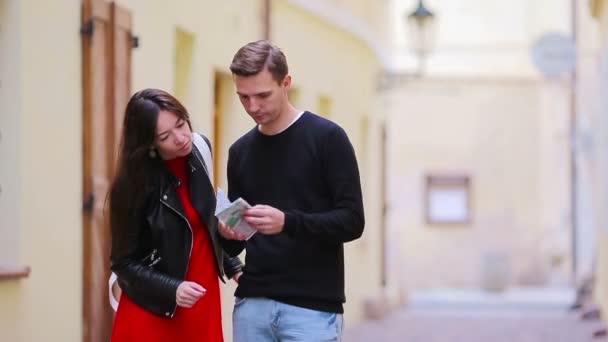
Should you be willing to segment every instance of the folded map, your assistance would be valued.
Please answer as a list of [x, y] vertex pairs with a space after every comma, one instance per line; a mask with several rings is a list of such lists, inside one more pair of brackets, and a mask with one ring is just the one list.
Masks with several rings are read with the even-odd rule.
[[252, 208], [243, 198], [239, 198], [233, 202], [230, 201], [222, 190], [218, 188], [216, 212], [216, 217], [234, 231], [244, 235], [248, 239], [258, 231], [249, 225], [243, 218], [242, 213], [245, 209]]

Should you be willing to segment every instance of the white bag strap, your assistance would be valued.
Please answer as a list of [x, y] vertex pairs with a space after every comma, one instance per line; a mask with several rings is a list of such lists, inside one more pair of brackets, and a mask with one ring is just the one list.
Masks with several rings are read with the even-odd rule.
[[[192, 133], [193, 143], [203, 158], [202, 162], [204, 166], [206, 172], [213, 188], [214, 186], [213, 167], [211, 151], [209, 146], [205, 140], [201, 135], [197, 133]], [[116, 273], [112, 272], [109, 279], [109, 301], [114, 311], [117, 311], [119, 299], [114, 297], [113, 289], [113, 285], [117, 282], [117, 278]]]
[[204, 161], [201, 161], [204, 165], [206, 171], [213, 188], [214, 186], [214, 182], [213, 167], [212, 156], [211, 151], [209, 146], [205, 140], [201, 135], [197, 133], [193, 133], [193, 143], [202, 156]]
[[113, 310], [117, 311], [119, 299], [114, 297], [113, 287], [114, 285], [117, 281], [117, 275], [113, 272], [112, 272], [109, 279], [109, 298], [110, 304]]

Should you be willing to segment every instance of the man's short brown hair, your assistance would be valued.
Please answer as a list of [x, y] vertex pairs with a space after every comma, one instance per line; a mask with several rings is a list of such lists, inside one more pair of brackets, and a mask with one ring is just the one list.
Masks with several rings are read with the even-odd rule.
[[267, 40], [259, 40], [247, 44], [239, 49], [233, 58], [230, 68], [233, 75], [242, 76], [246, 77], [256, 75], [267, 68], [272, 75], [274, 80], [280, 84], [288, 73], [288, 67], [285, 55], [280, 49]]

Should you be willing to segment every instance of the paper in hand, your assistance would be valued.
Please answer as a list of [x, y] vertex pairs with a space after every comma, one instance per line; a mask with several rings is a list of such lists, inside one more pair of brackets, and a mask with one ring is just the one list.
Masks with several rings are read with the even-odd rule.
[[231, 203], [221, 188], [218, 188], [216, 210], [215, 214], [217, 218], [225, 224], [231, 229], [241, 234], [245, 235], [247, 240], [257, 231], [248, 224], [244, 219], [242, 215], [242, 211], [251, 207], [246, 201], [240, 198]]

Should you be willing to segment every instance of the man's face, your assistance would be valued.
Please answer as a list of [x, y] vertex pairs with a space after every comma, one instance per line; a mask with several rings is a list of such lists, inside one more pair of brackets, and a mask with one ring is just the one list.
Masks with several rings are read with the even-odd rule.
[[269, 70], [265, 69], [258, 74], [251, 76], [234, 76], [237, 94], [244, 108], [256, 123], [260, 125], [268, 125], [275, 121], [280, 115], [288, 100], [287, 96], [291, 81], [291, 78], [288, 74], [280, 84], [274, 80]]

